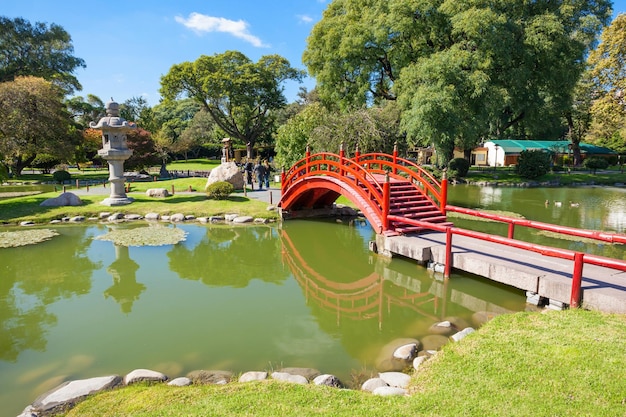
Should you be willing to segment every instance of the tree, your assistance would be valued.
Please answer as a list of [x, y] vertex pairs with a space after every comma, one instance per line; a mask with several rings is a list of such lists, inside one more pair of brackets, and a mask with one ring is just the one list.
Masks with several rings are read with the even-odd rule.
[[48, 26], [44, 23], [38, 22], [33, 25], [23, 18], [10, 19], [0, 16], [0, 82], [11, 81], [20, 76], [31, 76], [40, 77], [59, 85], [67, 95], [75, 90], [81, 90], [81, 85], [73, 74], [76, 68], [82, 68], [86, 66], [83, 60], [73, 56], [73, 47], [71, 37], [61, 26], [54, 24]]
[[284, 106], [286, 102], [281, 85], [284, 81], [291, 80], [300, 81], [304, 75], [302, 71], [292, 68], [286, 59], [277, 55], [262, 56], [256, 64], [240, 52], [234, 51], [227, 52], [210, 56], [203, 55], [194, 62], [186, 62], [174, 65], [166, 75], [161, 78], [161, 94], [169, 101], [183, 94], [197, 101], [211, 116], [219, 127], [228, 135], [244, 144], [250, 144], [250, 150], [258, 140], [269, 139], [274, 129], [274, 112]]
[[72, 124], [70, 115], [63, 103], [63, 92], [60, 88], [41, 78], [33, 77], [18, 77], [13, 81], [0, 83], [0, 154], [3, 158], [3, 162], [11, 171], [14, 175], [19, 176], [24, 168], [34, 161], [38, 154], [45, 153], [66, 160], [71, 159], [76, 146], [80, 143], [80, 133]]
[[593, 100], [591, 107], [592, 122], [587, 137], [588, 141], [602, 146], [606, 146], [619, 151], [626, 151], [626, 73], [625, 69], [626, 57], [626, 14], [619, 14], [601, 36], [601, 42], [597, 48], [591, 52], [587, 61], [589, 68], [589, 79], [592, 86], [592, 94]]
[[158, 165], [160, 161], [154, 141], [148, 131], [139, 128], [131, 130], [127, 134], [127, 142], [128, 148], [132, 150], [133, 154], [123, 163], [126, 170], [140, 170], [147, 167]]
[[525, 137], [556, 131], [555, 121], [570, 107], [573, 89], [583, 69], [583, 60], [600, 29], [610, 18], [609, 0], [576, 0], [565, 2], [522, 2], [515, 0], [484, 1], [426, 0], [336, 0], [330, 4], [322, 19], [312, 31], [303, 58], [310, 72], [317, 80], [320, 94], [324, 100], [337, 101], [345, 108], [358, 104], [370, 104], [379, 100], [398, 100], [402, 110], [402, 127], [406, 131], [409, 145], [434, 143], [443, 157], [440, 163], [447, 163], [456, 145], [471, 146], [488, 137]]
[[186, 160], [188, 157], [188, 153], [192, 153], [192, 157], [197, 158], [199, 153], [202, 149], [202, 146], [206, 144], [213, 144], [221, 146], [221, 139], [225, 136], [217, 126], [210, 114], [204, 110], [199, 110], [194, 116], [187, 126], [182, 132], [178, 140], [172, 150], [183, 154]]
[[96, 122], [106, 114], [105, 110], [105, 106], [102, 100], [98, 97], [88, 93], [86, 100], [81, 96], [77, 96], [67, 99], [65, 103], [74, 120], [84, 128], [88, 127], [90, 122]]

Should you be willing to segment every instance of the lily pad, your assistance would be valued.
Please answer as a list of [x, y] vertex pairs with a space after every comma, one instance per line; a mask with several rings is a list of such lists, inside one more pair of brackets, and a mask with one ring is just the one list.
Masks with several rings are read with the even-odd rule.
[[16, 247], [40, 243], [48, 240], [59, 234], [51, 229], [32, 229], [28, 230], [5, 232], [0, 232], [0, 248]]
[[181, 229], [155, 225], [155, 226], [127, 229], [114, 229], [103, 235], [98, 236], [93, 239], [110, 241], [119, 246], [154, 246], [173, 245], [185, 240], [187, 233]]

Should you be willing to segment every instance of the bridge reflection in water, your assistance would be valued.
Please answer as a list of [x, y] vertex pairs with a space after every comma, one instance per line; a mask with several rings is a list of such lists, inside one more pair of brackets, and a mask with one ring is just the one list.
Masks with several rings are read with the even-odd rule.
[[[471, 322], [473, 313], [485, 312], [489, 316], [524, 310], [525, 304], [523, 295], [516, 296], [512, 289], [466, 275], [457, 277], [453, 280], [444, 279], [442, 274], [428, 271], [422, 266], [396, 259], [392, 260], [372, 253], [368, 261], [375, 267], [363, 270], [370, 274], [357, 276], [353, 273], [342, 283], [323, 275], [319, 260], [311, 259], [312, 266], [298, 249], [299, 245], [292, 240], [286, 227], [280, 230], [283, 263], [288, 266], [304, 293], [307, 305], [314, 304], [326, 312], [334, 315], [337, 328], [349, 321], [377, 320], [378, 330], [382, 330], [396, 309], [410, 321], [420, 320], [418, 328], [425, 332], [431, 324], [447, 319], [450, 315], [459, 316], [470, 325], [477, 326], [482, 323]], [[325, 268], [342, 268], [345, 253], [327, 253]], [[329, 252], [338, 249], [335, 245], [329, 243]], [[303, 250], [303, 253], [320, 252], [319, 245], [317, 251]], [[425, 334], [411, 334], [410, 337], [421, 337]], [[393, 319], [395, 328], [398, 323]]]

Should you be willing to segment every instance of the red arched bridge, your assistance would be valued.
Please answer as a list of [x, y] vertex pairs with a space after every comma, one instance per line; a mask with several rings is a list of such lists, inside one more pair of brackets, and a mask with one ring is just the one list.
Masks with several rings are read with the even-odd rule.
[[[512, 259], [516, 257], [511, 251], [518, 249], [539, 256], [531, 261], [517, 261], [521, 264], [539, 265], [545, 259], [551, 259], [552, 264], [542, 268], [541, 274], [545, 275], [545, 270], [554, 269], [557, 275], [568, 269], [572, 271], [570, 306], [575, 307], [582, 305], [582, 281], [597, 283], [602, 282], [604, 287], [612, 287], [622, 294], [626, 294], [626, 288], [620, 278], [626, 270], [626, 261], [579, 252], [540, 245], [514, 239], [515, 226], [520, 226], [591, 239], [601, 242], [626, 244], [626, 235], [579, 229], [486, 213], [480, 211], [447, 205], [447, 181], [444, 177], [440, 182], [420, 166], [406, 159], [398, 157], [397, 148], [392, 154], [370, 153], [361, 155], [357, 150], [353, 158], [347, 158], [342, 147], [339, 154], [325, 152], [312, 154], [307, 149], [305, 157], [296, 163], [286, 172], [282, 172], [280, 209], [283, 218], [333, 214], [330, 209], [341, 194], [355, 204], [381, 238], [394, 239], [394, 235], [410, 234], [422, 231], [440, 232], [444, 253], [438, 261], [444, 265], [444, 276], [449, 277], [454, 258], [458, 262], [479, 242], [496, 245], [483, 252], [488, 253], [497, 253], [508, 247], [507, 256]], [[455, 227], [447, 219], [446, 215], [448, 211], [460, 212], [471, 216], [482, 217], [508, 224], [508, 236], [504, 237]], [[541, 294], [542, 284], [535, 283], [523, 288], [528, 291]], [[465, 253], [453, 244], [453, 236], [457, 236], [456, 242], [463, 241]], [[589, 265], [588, 276], [583, 277], [583, 265]], [[497, 277], [481, 273], [488, 278], [505, 282]], [[480, 272], [465, 268], [469, 272], [480, 274]], [[592, 291], [591, 284], [584, 291]], [[595, 267], [606, 268], [591, 271]]]
[[312, 154], [307, 149], [306, 156], [295, 164], [286, 172], [282, 174], [282, 195], [279, 205], [285, 217], [311, 216], [329, 209], [341, 194], [354, 203], [370, 223], [377, 233], [397, 233], [404, 234], [423, 230], [423, 228], [407, 222], [412, 220], [443, 225], [447, 224], [446, 215], [447, 180], [440, 182], [420, 166], [406, 159], [400, 158], [396, 149], [392, 155], [380, 153], [370, 153], [361, 155], [357, 150], [353, 158], [346, 158], [343, 149], [337, 154], [327, 152]]

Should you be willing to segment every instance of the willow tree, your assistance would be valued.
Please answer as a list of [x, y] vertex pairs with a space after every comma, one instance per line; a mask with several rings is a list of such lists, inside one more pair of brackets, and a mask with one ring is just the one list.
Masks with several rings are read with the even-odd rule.
[[410, 145], [434, 143], [445, 157], [442, 162], [449, 158], [455, 145], [471, 146], [488, 137], [520, 137], [545, 135], [545, 126], [553, 127], [555, 121], [571, 105], [573, 89], [583, 70], [584, 59], [599, 32], [610, 16], [610, 0], [574, 0], [566, 2], [507, 0], [486, 1], [482, 0], [335, 0], [329, 6], [309, 37], [303, 60], [318, 83], [317, 88], [322, 99], [343, 103], [344, 107], [383, 100], [397, 100], [403, 112], [402, 121]]
[[186, 62], [174, 65], [166, 75], [161, 78], [161, 94], [167, 99], [171, 100], [183, 95], [196, 100], [211, 116], [217, 125], [231, 138], [248, 145], [251, 150], [257, 141], [270, 138], [275, 128], [274, 118], [276, 110], [286, 105], [282, 83], [289, 80], [301, 81], [304, 74], [299, 70], [292, 68], [287, 59], [277, 55], [269, 55], [261, 57], [258, 62], [254, 63], [242, 53], [235, 51], [229, 51], [211, 56], [203, 55], [194, 62]]

